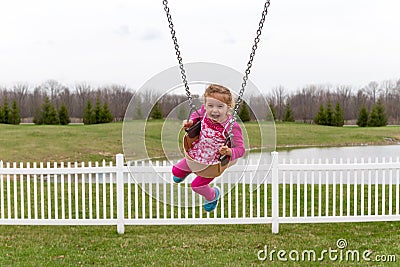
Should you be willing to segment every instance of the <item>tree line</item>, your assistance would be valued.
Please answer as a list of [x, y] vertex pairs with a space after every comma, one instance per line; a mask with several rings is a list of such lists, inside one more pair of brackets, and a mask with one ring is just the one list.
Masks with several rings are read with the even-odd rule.
[[[287, 89], [281, 86], [274, 88], [266, 97], [271, 109], [275, 114], [276, 121], [286, 121], [288, 107], [290, 107], [291, 116], [293, 120], [308, 123], [318, 123], [318, 117], [315, 121], [317, 115], [321, 110], [321, 106], [326, 110], [333, 111], [333, 107], [341, 109], [338, 116], [343, 116], [343, 119], [346, 124], [357, 124], [360, 117], [360, 113], [364, 112], [367, 116], [366, 121], [371, 116], [370, 122], [371, 126], [374, 125], [374, 118], [381, 115], [380, 113], [384, 112], [387, 124], [400, 124], [400, 80], [389, 80], [378, 83], [374, 81], [363, 87], [359, 88], [343, 85], [331, 86], [333, 85], [313, 85], [305, 86], [298, 90], [290, 93]], [[385, 118], [381, 118], [384, 122]]]
[[[58, 110], [55, 107], [54, 103], [51, 102], [47, 96], [46, 96], [40, 108], [36, 110], [35, 116], [33, 118], [33, 123], [41, 125], [43, 124], [48, 125], [68, 125], [71, 121], [68, 112], [68, 107], [63, 102]], [[96, 105], [93, 107], [91, 100], [88, 100], [83, 115], [83, 124], [91, 124], [108, 123], [113, 121], [113, 116], [108, 107], [106, 102], [102, 107], [99, 100], [96, 101]], [[21, 123], [21, 118], [19, 108], [15, 99], [11, 108], [9, 108], [8, 101], [7, 97], [4, 100], [3, 106], [0, 105], [0, 123], [7, 124], [12, 124], [16, 125]]]
[[[85, 83], [81, 83], [68, 87], [54, 80], [50, 80], [38, 86], [31, 86], [27, 84], [17, 84], [9, 88], [5, 87], [0, 87], [0, 115], [9, 110], [9, 103], [15, 103], [22, 122], [29, 122], [51, 124], [63, 124], [71, 122], [99, 123], [113, 121], [122, 121], [129, 102], [133, 92], [124, 86], [114, 85], [98, 87], [97, 88]], [[93, 106], [93, 110], [88, 109], [89, 102]], [[90, 119], [84, 120], [86, 118], [91, 117]], [[102, 106], [99, 109], [100, 102]], [[3, 120], [2, 123], [8, 123]], [[20, 123], [16, 121], [14, 124]]]
[[[126, 86], [116, 85], [101, 86], [95, 87], [86, 83], [80, 83], [70, 86], [64, 85], [54, 80], [49, 80], [40, 85], [34, 86], [26, 84], [16, 84], [10, 87], [0, 87], [0, 119], [4, 123], [12, 123], [40, 121], [40, 111], [53, 117], [57, 113], [60, 124], [64, 117], [68, 117], [73, 122], [97, 123], [103, 120], [122, 121], [131, 100], [134, 107], [133, 119], [146, 119], [146, 113], [149, 117], [164, 118], [172, 112], [180, 119], [185, 119], [189, 110], [186, 105], [178, 105], [187, 100], [185, 95], [176, 95], [166, 94], [162, 96], [155, 90], [150, 89], [144, 92], [138, 93]], [[380, 82], [371, 82], [363, 87], [359, 88], [343, 85], [311, 85], [305, 86], [295, 91], [279, 86], [262, 95], [245, 95], [245, 102], [254, 109], [265, 109], [260, 103], [267, 101], [276, 121], [294, 121], [327, 125], [333, 122], [329, 114], [336, 115], [334, 124], [338, 126], [342, 123], [351, 124], [357, 124], [362, 110], [367, 113], [367, 121], [373, 122], [377, 112], [376, 104], [382, 105], [378, 111], [384, 111], [387, 124], [400, 124], [400, 79]], [[257, 110], [250, 110], [250, 119], [254, 119], [253, 113]], [[6, 109], [9, 122], [4, 122]], [[155, 106], [149, 105], [156, 102]], [[324, 116], [329, 116], [325, 120]]]

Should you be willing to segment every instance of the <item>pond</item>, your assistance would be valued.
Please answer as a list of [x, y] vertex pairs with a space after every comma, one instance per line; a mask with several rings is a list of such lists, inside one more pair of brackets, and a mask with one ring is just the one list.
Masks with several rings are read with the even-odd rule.
[[387, 145], [377, 146], [362, 146], [340, 147], [334, 147], [302, 148], [287, 150], [279, 151], [279, 162], [281, 162], [285, 159], [287, 163], [290, 159], [296, 160], [298, 159], [301, 161], [315, 159], [315, 160], [322, 159], [323, 161], [327, 159], [330, 161], [334, 159], [338, 160], [341, 158], [345, 160], [349, 159], [353, 161], [355, 159], [359, 160], [363, 158], [366, 160], [370, 158], [374, 161], [377, 157], [381, 162], [385, 158], [386, 160], [391, 157], [395, 159], [400, 156], [400, 145]]
[[[327, 159], [331, 163], [333, 159], [338, 163], [341, 158], [344, 162], [348, 160], [352, 162], [359, 161], [363, 158], [366, 162], [369, 158], [373, 161], [377, 161], [381, 162], [386, 161], [391, 158], [395, 161], [397, 157], [400, 157], [400, 144], [396, 145], [369, 145], [359, 146], [337, 147], [320, 147], [298, 148], [293, 148], [281, 150], [278, 150], [278, 155], [280, 164], [284, 161], [288, 163], [290, 160], [302, 162], [305, 160], [310, 163], [313, 158], [316, 162], [321, 159], [324, 163]], [[247, 152], [245, 157], [238, 160], [238, 165], [248, 165], [250, 160], [254, 164], [270, 164], [272, 158], [269, 152], [264, 151], [262, 154], [259, 152]], [[180, 160], [182, 156], [178, 157], [172, 157], [169, 159], [173, 164]]]

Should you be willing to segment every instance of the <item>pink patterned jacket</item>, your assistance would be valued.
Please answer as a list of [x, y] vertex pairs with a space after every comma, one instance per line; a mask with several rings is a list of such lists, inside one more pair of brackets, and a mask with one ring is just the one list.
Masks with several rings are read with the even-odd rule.
[[[222, 136], [225, 137], [227, 134], [230, 127], [230, 121], [232, 117], [231, 115], [228, 115], [228, 119], [221, 123], [217, 123], [210, 120], [206, 114], [206, 110], [203, 104], [197, 112], [193, 112], [189, 118], [195, 123], [200, 120], [206, 120], [207, 128], [208, 128], [220, 131], [220, 133], [217, 132], [207, 136], [204, 135], [204, 125], [202, 125], [202, 130], [200, 133], [199, 140], [194, 142], [193, 142], [191, 150], [194, 150], [189, 152], [189, 155], [194, 159], [207, 164], [214, 164], [215, 160], [219, 158], [219, 153], [218, 149], [224, 144], [225, 138], [218, 138]], [[241, 127], [235, 121], [232, 131], [231, 145], [232, 153], [231, 161], [232, 161], [241, 157], [245, 154], [245, 150]], [[213, 159], [207, 159], [207, 154], [205, 158], [204, 154], [207, 149], [208, 148], [203, 145], [208, 143], [204, 138], [212, 138], [216, 134], [218, 135], [217, 140], [211, 140], [214, 144], [213, 153]], [[200, 114], [200, 118], [197, 113], [198, 112]]]

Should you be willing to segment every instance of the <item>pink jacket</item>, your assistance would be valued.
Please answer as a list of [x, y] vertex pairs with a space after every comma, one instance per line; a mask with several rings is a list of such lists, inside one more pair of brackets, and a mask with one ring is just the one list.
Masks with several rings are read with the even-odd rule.
[[[232, 153], [231, 161], [239, 158], [243, 156], [245, 152], [244, 142], [243, 140], [242, 131], [240, 125], [236, 122], [235, 121], [232, 131], [231, 145]], [[202, 119], [206, 112], [204, 105], [202, 105], [200, 109], [197, 112], [193, 112], [190, 117], [190, 121], [191, 119], [195, 124], [198, 120]], [[223, 127], [227, 126], [228, 131], [230, 129], [230, 125], [225, 125], [230, 123], [230, 119], [233, 117], [229, 115], [227, 120], [225, 122], [221, 123]], [[200, 114], [200, 118], [197, 113], [198, 112]]]

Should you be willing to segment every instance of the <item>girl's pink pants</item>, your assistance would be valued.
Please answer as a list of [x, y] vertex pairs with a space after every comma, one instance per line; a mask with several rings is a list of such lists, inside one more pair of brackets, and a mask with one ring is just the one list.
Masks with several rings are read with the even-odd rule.
[[[215, 179], [213, 178], [207, 178], [199, 176], [198, 176], [192, 181], [191, 186], [192, 190], [197, 193], [205, 197], [206, 200], [211, 201], [215, 198], [215, 190], [210, 187], [209, 184]], [[179, 162], [177, 163], [173, 166], [172, 171], [173, 175], [179, 178], [183, 178], [184, 177], [192, 172], [187, 164], [186, 159], [184, 158]]]

